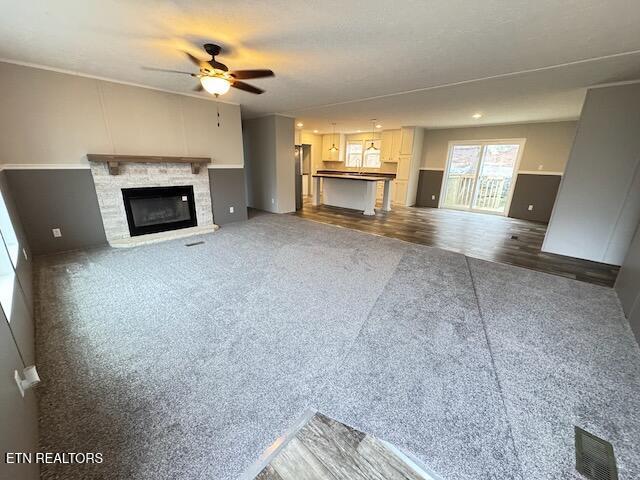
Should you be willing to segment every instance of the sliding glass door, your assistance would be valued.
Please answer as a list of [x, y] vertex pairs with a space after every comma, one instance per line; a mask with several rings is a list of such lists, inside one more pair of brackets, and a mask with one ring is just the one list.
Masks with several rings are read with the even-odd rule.
[[443, 191], [441, 207], [506, 215], [510, 202], [514, 184], [514, 177], [524, 145], [524, 139], [513, 139], [504, 141], [456, 142], [450, 143], [447, 165], [443, 182]]

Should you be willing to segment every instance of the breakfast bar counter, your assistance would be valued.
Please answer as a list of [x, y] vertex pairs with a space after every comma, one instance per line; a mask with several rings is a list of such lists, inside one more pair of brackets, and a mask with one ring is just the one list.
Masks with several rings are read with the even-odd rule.
[[[316, 206], [322, 204], [358, 210], [362, 210], [364, 215], [375, 215], [375, 209], [377, 182], [384, 182], [383, 199], [383, 211], [391, 211], [390, 185], [395, 176], [391, 175], [350, 172], [328, 172], [324, 173], [320, 172], [313, 175], [314, 183], [312, 204]], [[321, 180], [322, 182], [322, 196], [321, 193]]]

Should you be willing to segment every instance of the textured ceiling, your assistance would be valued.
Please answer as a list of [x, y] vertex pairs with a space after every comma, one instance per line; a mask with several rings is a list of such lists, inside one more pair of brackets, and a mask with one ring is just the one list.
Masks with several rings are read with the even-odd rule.
[[[192, 66], [179, 50], [187, 50], [200, 55], [199, 44], [213, 41], [228, 49], [219, 59], [233, 68], [272, 68], [277, 78], [252, 81], [268, 91], [260, 97], [233, 90], [224, 100], [241, 103], [245, 117], [277, 112], [298, 117], [312, 128], [326, 130], [329, 121], [337, 121], [341, 129], [367, 128], [369, 118], [378, 117], [389, 127], [407, 123], [435, 127], [472, 124], [471, 114], [479, 109], [485, 115], [476, 123], [495, 123], [574, 118], [578, 115], [586, 86], [603, 82], [640, 78], [640, 34], [640, 3], [627, 0], [508, 0], [322, 1], [277, 0], [261, 1], [150, 1], [58, 0], [49, 2], [0, 0], [0, 58], [72, 71], [186, 93], [194, 86], [194, 78], [167, 73], [150, 72], [146, 67], [192, 70]], [[590, 59], [594, 61], [546, 68]]]

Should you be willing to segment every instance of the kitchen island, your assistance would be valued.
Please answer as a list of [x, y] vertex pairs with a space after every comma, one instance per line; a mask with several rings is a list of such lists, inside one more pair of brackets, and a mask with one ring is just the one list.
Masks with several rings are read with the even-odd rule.
[[[396, 175], [349, 172], [319, 172], [313, 175], [313, 198], [312, 203], [315, 207], [321, 203], [328, 205], [358, 210], [362, 210], [364, 215], [375, 215], [375, 210], [377, 182], [384, 182], [383, 199], [383, 211], [391, 211], [391, 205], [390, 184]], [[322, 183], [322, 203], [321, 200], [321, 181]]]

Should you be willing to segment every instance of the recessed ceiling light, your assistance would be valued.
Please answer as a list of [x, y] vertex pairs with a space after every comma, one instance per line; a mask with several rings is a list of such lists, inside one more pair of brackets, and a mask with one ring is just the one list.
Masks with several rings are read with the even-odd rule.
[[361, 130], [357, 130], [357, 133], [361, 133]]
[[314, 128], [313, 133], [317, 133], [316, 134], [319, 132], [316, 128], [315, 130]]
[[376, 126], [375, 124], [375, 128], [379, 129], [383, 127], [382, 126], [381, 124], [377, 124]]
[[299, 122], [295, 125], [300, 128], [304, 126], [305, 125], [301, 122]]
[[477, 119], [481, 118], [482, 116], [482, 114], [480, 113], [476, 113], [472, 115], [472, 118]]

